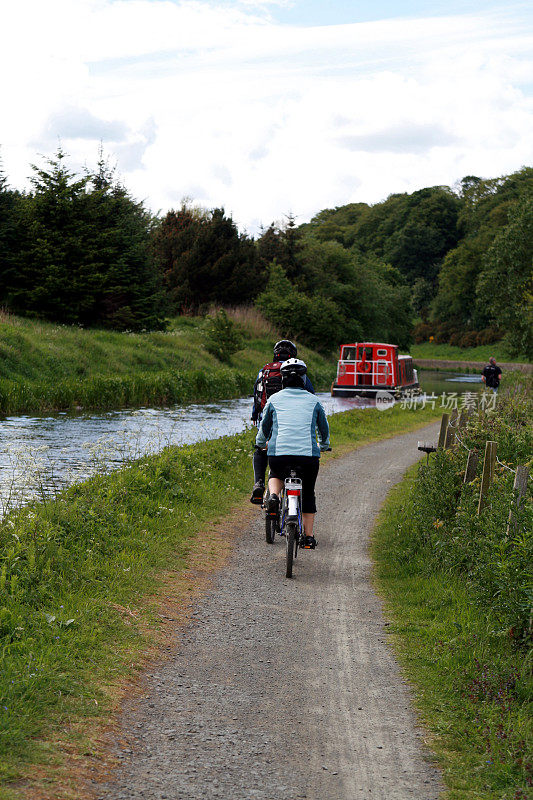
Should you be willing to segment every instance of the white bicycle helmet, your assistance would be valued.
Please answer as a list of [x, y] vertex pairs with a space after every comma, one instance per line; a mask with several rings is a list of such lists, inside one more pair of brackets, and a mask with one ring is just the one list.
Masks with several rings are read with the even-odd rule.
[[281, 373], [283, 377], [290, 375], [294, 375], [303, 376], [307, 373], [307, 367], [304, 361], [297, 358], [290, 358], [283, 362], [280, 368]]

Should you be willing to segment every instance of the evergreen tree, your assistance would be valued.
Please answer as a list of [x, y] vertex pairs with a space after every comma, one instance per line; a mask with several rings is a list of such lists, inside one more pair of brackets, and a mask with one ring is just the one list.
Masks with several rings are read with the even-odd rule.
[[162, 270], [173, 301], [179, 311], [196, 311], [211, 304], [248, 304], [257, 294], [260, 288], [258, 262], [253, 241], [244, 234], [240, 234], [233, 220], [225, 215], [224, 208], [216, 209], [200, 216], [194, 215], [190, 209], [183, 206], [179, 212], [170, 211], [156, 230], [154, 246], [158, 262]]
[[33, 166], [34, 174], [31, 180], [33, 192], [25, 206], [24, 222], [27, 233], [27, 240], [21, 253], [20, 268], [12, 287], [11, 300], [15, 310], [63, 322], [74, 323], [80, 319], [80, 308], [88, 301], [90, 305], [91, 292], [89, 287], [80, 296], [77, 272], [84, 259], [84, 246], [86, 221], [83, 212], [83, 203], [88, 177], [77, 178], [66, 167], [64, 152], [59, 148], [54, 158], [47, 159], [45, 167]]
[[20, 266], [10, 291], [11, 304], [14, 310], [65, 323], [137, 330], [162, 328], [164, 307], [161, 283], [150, 253], [151, 218], [142, 205], [133, 201], [125, 189], [115, 181], [101, 154], [97, 171], [78, 177], [66, 167], [65, 154], [60, 148], [54, 157], [47, 160], [44, 167], [34, 167], [33, 192], [25, 205], [26, 244], [21, 253]]
[[7, 180], [0, 162], [0, 304], [9, 306], [9, 291], [15, 279], [17, 269], [18, 255], [22, 241], [23, 231], [21, 224], [21, 219], [23, 199], [19, 193], [9, 188]]
[[155, 260], [158, 265], [169, 294], [171, 304], [179, 311], [187, 313], [193, 311], [197, 303], [191, 299], [192, 293], [188, 280], [195, 270], [194, 256], [193, 251], [204, 214], [198, 210], [190, 208], [184, 203], [178, 211], [170, 210], [154, 229], [152, 244]]
[[256, 244], [257, 252], [262, 270], [266, 271], [274, 260], [282, 267], [291, 281], [297, 277], [299, 272], [298, 258], [302, 245], [302, 232], [297, 226], [293, 215], [289, 213], [284, 224], [280, 226], [273, 223], [267, 229], [262, 231], [261, 235]]
[[86, 198], [86, 216], [97, 233], [90, 246], [88, 242], [87, 260], [91, 274], [99, 275], [99, 284], [94, 298], [93, 323], [112, 328], [138, 330], [147, 329], [151, 330], [163, 328], [166, 303], [161, 275], [153, 257], [151, 242], [153, 220], [142, 204], [134, 201], [124, 187], [114, 179], [113, 171], [109, 170], [101, 156], [96, 173], [89, 175], [91, 189]]

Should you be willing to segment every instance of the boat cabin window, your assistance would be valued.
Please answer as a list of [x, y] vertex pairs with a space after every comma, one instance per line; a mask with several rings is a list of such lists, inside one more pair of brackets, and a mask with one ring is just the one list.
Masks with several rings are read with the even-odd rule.
[[373, 349], [370, 345], [370, 347], [358, 347], [358, 359], [362, 359], [363, 355], [363, 351], [364, 352], [366, 356], [366, 360], [370, 361], [373, 360]]
[[343, 347], [342, 356], [342, 360], [351, 361], [355, 361], [356, 355], [356, 348], [354, 347]]
[[386, 357], [388, 353], [386, 349], [382, 348], [378, 348], [380, 349], [377, 349], [377, 356], [380, 357]]

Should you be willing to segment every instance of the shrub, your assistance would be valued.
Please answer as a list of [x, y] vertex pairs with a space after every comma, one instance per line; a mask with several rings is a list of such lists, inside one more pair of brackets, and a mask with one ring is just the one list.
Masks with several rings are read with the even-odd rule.
[[435, 339], [435, 343], [439, 344], [443, 344], [448, 343], [450, 338], [453, 334], [458, 332], [457, 329], [456, 324], [452, 322], [439, 322], [436, 326], [434, 332]]
[[421, 322], [415, 326], [413, 333], [414, 342], [417, 344], [420, 344], [428, 341], [433, 334], [435, 325], [425, 322]]
[[229, 362], [233, 354], [243, 348], [243, 337], [241, 332], [233, 320], [230, 319], [224, 309], [221, 309], [213, 315], [208, 315], [205, 320], [204, 337], [206, 350], [223, 362]]
[[477, 346], [477, 338], [478, 334], [474, 331], [468, 331], [462, 335], [459, 340], [459, 347], [464, 348], [468, 348]]
[[488, 327], [477, 333], [477, 345], [486, 345], [494, 343], [501, 340], [502, 336], [501, 332], [494, 328]]

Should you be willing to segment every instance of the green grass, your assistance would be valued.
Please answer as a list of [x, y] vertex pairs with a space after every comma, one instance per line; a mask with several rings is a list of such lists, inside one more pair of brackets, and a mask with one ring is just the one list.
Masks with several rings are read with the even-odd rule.
[[355, 410], [334, 415], [329, 418], [333, 450], [332, 457], [339, 455], [346, 451], [366, 443], [393, 436], [398, 433], [409, 431], [428, 424], [442, 416], [442, 409], [423, 408], [419, 407], [402, 409], [399, 404], [385, 411], [369, 410]]
[[372, 549], [378, 586], [385, 599], [388, 614], [392, 621], [392, 640], [407, 677], [414, 686], [416, 701], [423, 719], [433, 737], [431, 744], [442, 766], [450, 800], [525, 800], [531, 796], [533, 781], [533, 735], [530, 700], [533, 695], [531, 675], [531, 653], [520, 649], [482, 605], [475, 602], [475, 595], [467, 579], [447, 570], [429, 569], [423, 552], [416, 554], [406, 544], [409, 526], [413, 524], [406, 512], [418, 467], [414, 467], [408, 476], [389, 496], [375, 530]]
[[[2, 314], [0, 318], [0, 412], [5, 414], [86, 408], [99, 409], [221, 399], [250, 393], [258, 368], [271, 359], [275, 335], [257, 327], [257, 321], [241, 314], [245, 349], [233, 355], [227, 366], [222, 364], [204, 348], [201, 318], [180, 317], [173, 320], [169, 331], [152, 333], [124, 333], [102, 330], [90, 330], [29, 320]], [[320, 390], [328, 389], [335, 373], [335, 362], [302, 347], [299, 353], [307, 361], [310, 376]]]
[[474, 361], [486, 363], [491, 356], [495, 357], [497, 361], [502, 362], [528, 363], [526, 357], [516, 356], [511, 356], [505, 348], [503, 342], [499, 342], [489, 345], [485, 345], [468, 348], [462, 348], [445, 344], [438, 344], [426, 342], [421, 344], [413, 344], [410, 348], [410, 352], [414, 359], [435, 359], [469, 361]]
[[[51, 763], [60, 756], [53, 742], [58, 733], [74, 722], [108, 714], [111, 706], [105, 687], [132, 672], [150, 641], [150, 631], [158, 632], [161, 622], [148, 599], [161, 588], [164, 571], [184, 569], [197, 533], [246, 500], [252, 482], [251, 447], [255, 433], [249, 430], [241, 434], [179, 448], [172, 447], [155, 456], [146, 457], [114, 473], [100, 476], [64, 492], [57, 500], [20, 510], [0, 523], [0, 643], [4, 665], [0, 676], [0, 786], [0, 797], [6, 797], [28, 763]], [[330, 418], [334, 456], [349, 448], [424, 424], [436, 416], [429, 410], [403, 411], [397, 407], [383, 412], [355, 410]], [[122, 614], [120, 608], [132, 609], [134, 616]]]

